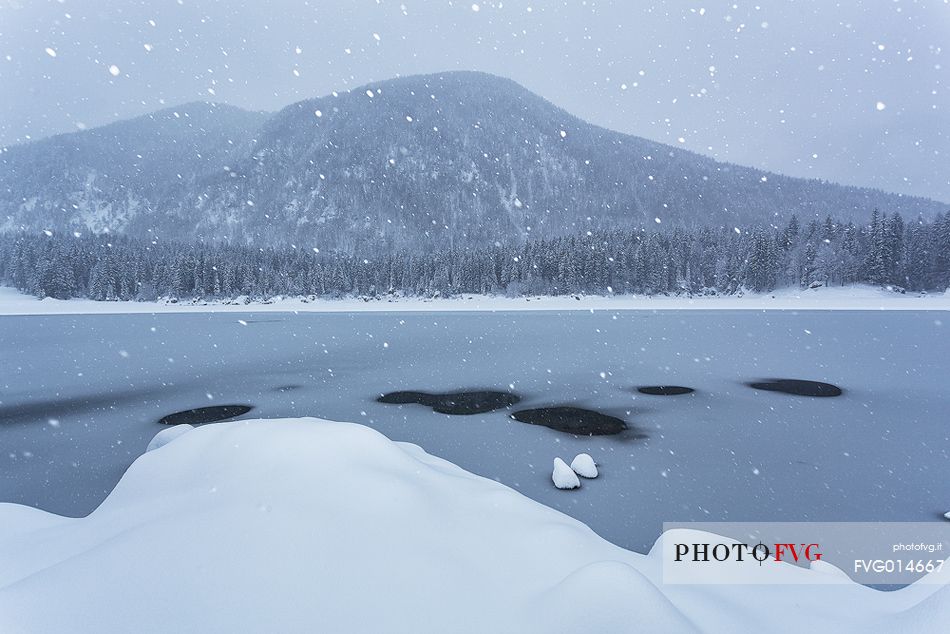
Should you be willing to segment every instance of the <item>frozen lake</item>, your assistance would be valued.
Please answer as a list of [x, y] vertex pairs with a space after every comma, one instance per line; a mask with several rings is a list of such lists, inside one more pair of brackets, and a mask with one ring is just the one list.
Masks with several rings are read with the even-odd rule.
[[[69, 315], [0, 317], [0, 501], [28, 504], [66, 515], [85, 515], [100, 502], [161, 426], [159, 418], [189, 408], [237, 404], [255, 407], [241, 418], [308, 416], [363, 423], [507, 485], [579, 519], [612, 542], [642, 552], [658, 537], [663, 521], [836, 521], [937, 521], [950, 507], [950, 327], [944, 312], [776, 311], [604, 311], [593, 312], [246, 314]], [[452, 392], [477, 389], [516, 393], [522, 399], [510, 408], [464, 416], [442, 414], [425, 405], [376, 403], [380, 394], [399, 391]], [[615, 436], [579, 437], [509, 419], [510, 412], [549, 406], [583, 407], [624, 420], [631, 429]], [[575, 491], [556, 491], [550, 480], [552, 460], [558, 455], [568, 462], [580, 451], [592, 454], [602, 475]], [[824, 399], [753, 389], [746, 384], [777, 378], [806, 379], [840, 385], [844, 395]], [[694, 393], [668, 396], [639, 393], [638, 386], [690, 386]]]

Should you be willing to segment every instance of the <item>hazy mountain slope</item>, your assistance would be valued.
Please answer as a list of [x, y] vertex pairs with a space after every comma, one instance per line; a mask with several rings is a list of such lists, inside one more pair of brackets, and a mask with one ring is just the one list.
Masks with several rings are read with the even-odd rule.
[[[8, 229], [20, 227], [104, 231], [124, 231], [132, 224], [145, 228], [151, 221], [141, 221], [140, 215], [150, 218], [168, 207], [176, 207], [198, 189], [200, 179], [218, 170], [239, 154], [247, 154], [254, 133], [267, 116], [224, 105], [191, 103], [87, 131], [55, 136], [26, 145], [7, 148], [0, 156], [0, 228]], [[183, 235], [189, 233], [191, 228], [183, 228]]]
[[[108, 228], [143, 235], [151, 230], [165, 237], [219, 239], [261, 243], [286, 243], [351, 248], [361, 242], [382, 239], [393, 245], [420, 247], [516, 239], [608, 227], [627, 227], [655, 223], [728, 225], [780, 221], [795, 213], [804, 218], [831, 214], [839, 218], [865, 218], [874, 207], [911, 216], [936, 214], [944, 206], [934, 201], [786, 177], [722, 163], [686, 151], [596, 127], [581, 121], [510, 81], [482, 73], [454, 72], [389, 80], [348, 92], [300, 102], [271, 115], [257, 131], [259, 116], [221, 107], [191, 115], [191, 126], [169, 125], [170, 111], [88, 132], [65, 136], [6, 151], [0, 164], [0, 213], [8, 218], [3, 226]], [[90, 144], [110, 146], [112, 136], [133, 138], [91, 158], [82, 148]], [[20, 174], [41, 172], [46, 176], [23, 180]], [[69, 207], [72, 200], [81, 200], [80, 210]]]

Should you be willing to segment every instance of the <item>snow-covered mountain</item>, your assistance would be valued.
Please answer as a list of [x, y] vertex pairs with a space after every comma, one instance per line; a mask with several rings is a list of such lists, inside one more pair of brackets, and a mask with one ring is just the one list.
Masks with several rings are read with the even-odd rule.
[[935, 201], [779, 175], [723, 163], [684, 150], [600, 128], [578, 119], [511, 81], [478, 72], [451, 72], [391, 80], [294, 104], [272, 115], [246, 112], [226, 105], [192, 104], [99, 128], [7, 148], [0, 153], [0, 230], [112, 231], [171, 239], [199, 239], [351, 249], [369, 241], [397, 247], [430, 248], [655, 224], [734, 225], [785, 221], [789, 216], [865, 219], [873, 208], [913, 216], [932, 216], [946, 207]]
[[[26, 145], [7, 148], [0, 154], [0, 229], [8, 230], [17, 228], [71, 230], [99, 232], [145, 231], [169, 210], [182, 207], [210, 174], [250, 151], [250, 139], [267, 116], [224, 105], [193, 103], [95, 129], [52, 137]], [[181, 227], [180, 236], [185, 237], [191, 229]]]

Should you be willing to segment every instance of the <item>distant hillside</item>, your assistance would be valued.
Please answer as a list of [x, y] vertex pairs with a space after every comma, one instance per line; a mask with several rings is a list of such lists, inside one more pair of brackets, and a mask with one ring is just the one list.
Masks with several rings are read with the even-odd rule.
[[718, 162], [690, 152], [600, 128], [576, 118], [511, 81], [482, 73], [454, 72], [389, 80], [347, 92], [296, 103], [271, 116], [224, 106], [193, 104], [124, 122], [7, 149], [0, 156], [0, 229], [109, 231], [171, 239], [223, 240], [254, 244], [297, 244], [350, 250], [365, 242], [384, 242], [396, 247], [423, 248], [492, 243], [610, 228], [626, 228], [651, 224], [724, 226], [781, 222], [796, 213], [802, 220], [825, 216], [866, 221], [872, 209], [930, 218], [947, 207], [931, 200], [789, 177]]
[[[99, 232], [147, 231], [150, 221], [187, 205], [202, 185], [201, 181], [250, 151], [254, 133], [268, 116], [263, 113], [253, 113], [225, 105], [192, 103], [90, 130], [56, 136], [26, 145], [7, 148], [0, 157], [0, 228], [64, 229]], [[187, 236], [192, 228], [180, 227], [178, 235]]]

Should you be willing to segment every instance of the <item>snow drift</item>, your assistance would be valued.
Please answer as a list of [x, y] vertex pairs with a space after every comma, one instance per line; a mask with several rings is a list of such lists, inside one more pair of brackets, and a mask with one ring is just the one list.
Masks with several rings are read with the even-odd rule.
[[[946, 586], [915, 586], [887, 594], [849, 583], [832, 586], [662, 586], [658, 550], [643, 556], [609, 544], [581, 523], [493, 481], [475, 476], [410, 444], [395, 443], [365, 426], [309, 418], [211, 424], [187, 432], [138, 458], [103, 504], [86, 518], [70, 519], [14, 504], [0, 504], [0, 630], [4, 632], [382, 632], [505, 632], [874, 631], [937, 631], [950, 620], [950, 594]], [[772, 563], [771, 574], [797, 577], [824, 573]]]
[[162, 447], [169, 443], [173, 440], [195, 428], [189, 424], [179, 424], [159, 432], [155, 435], [146, 448], [146, 452], [153, 451]]

